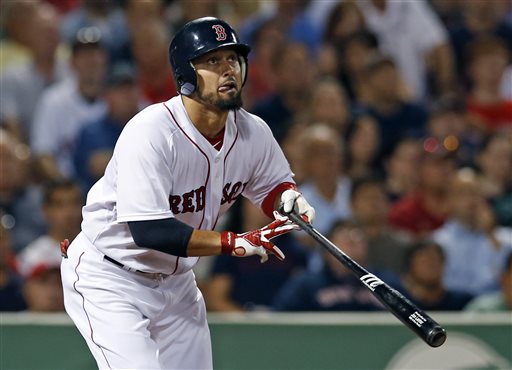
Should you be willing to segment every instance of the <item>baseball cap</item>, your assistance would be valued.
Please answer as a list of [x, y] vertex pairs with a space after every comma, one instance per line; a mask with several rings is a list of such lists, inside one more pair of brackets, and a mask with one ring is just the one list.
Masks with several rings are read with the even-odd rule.
[[98, 48], [103, 49], [104, 47], [102, 43], [102, 37], [100, 29], [96, 27], [84, 27], [77, 31], [76, 35], [72, 42], [71, 47], [73, 55], [74, 54], [81, 50], [89, 48]]
[[106, 81], [106, 85], [110, 87], [128, 85], [132, 85], [136, 83], [136, 72], [133, 66], [126, 62], [117, 62], [110, 67], [107, 73]]
[[60, 268], [62, 258], [59, 243], [48, 236], [43, 236], [35, 241], [24, 249], [17, 255], [16, 260], [18, 270], [22, 277], [26, 279], [30, 279], [39, 276], [47, 271]]

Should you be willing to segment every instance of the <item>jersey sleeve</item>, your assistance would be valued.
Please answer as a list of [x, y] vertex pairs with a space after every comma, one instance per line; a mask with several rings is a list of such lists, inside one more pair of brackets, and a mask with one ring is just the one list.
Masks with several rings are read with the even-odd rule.
[[170, 136], [157, 127], [156, 118], [136, 118], [126, 125], [116, 145], [114, 152], [114, 158], [117, 171], [116, 183], [117, 209], [117, 222], [152, 220], [173, 217], [169, 204], [169, 195], [172, 187], [170, 165], [171, 147], [170, 140], [165, 138]]
[[[281, 149], [277, 142], [273, 136], [270, 129], [262, 120], [258, 118], [259, 124], [258, 143], [254, 155], [256, 165], [253, 174], [244, 191], [243, 195], [260, 208], [263, 208], [266, 199], [265, 206], [269, 203], [270, 196], [274, 193], [274, 200], [277, 193], [272, 191], [283, 186], [282, 184], [287, 184], [286, 188], [294, 187], [295, 183], [290, 166]], [[270, 210], [270, 218], [272, 216]]]

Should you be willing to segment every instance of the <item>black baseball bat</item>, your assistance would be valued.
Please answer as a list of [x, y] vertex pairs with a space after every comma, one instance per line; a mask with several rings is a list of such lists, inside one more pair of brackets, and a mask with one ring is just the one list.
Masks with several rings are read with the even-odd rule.
[[392, 313], [403, 323], [429, 345], [432, 347], [440, 347], [445, 341], [447, 336], [446, 330], [422, 310], [420, 309], [398, 291], [392, 288], [379, 278], [365, 269], [347, 255], [300, 216], [293, 212], [288, 214], [281, 211], [282, 214], [286, 214], [289, 218], [314, 239], [345, 266], [350, 269], [378, 300], [384, 304], [388, 309]]

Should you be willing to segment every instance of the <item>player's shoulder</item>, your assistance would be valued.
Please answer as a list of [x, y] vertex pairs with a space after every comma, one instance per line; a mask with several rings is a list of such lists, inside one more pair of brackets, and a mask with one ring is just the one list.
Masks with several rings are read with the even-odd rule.
[[130, 119], [123, 129], [121, 136], [124, 139], [129, 138], [133, 141], [140, 143], [145, 142], [155, 142], [159, 141], [166, 142], [173, 131], [172, 125], [170, 124], [169, 113], [164, 104], [165, 103], [158, 103], [147, 106]]
[[156, 129], [158, 128], [163, 129], [169, 128], [169, 112], [166, 106], [167, 101], [153, 104], [147, 106], [140, 111], [127, 123], [126, 127], [133, 127], [144, 126], [145, 130]]

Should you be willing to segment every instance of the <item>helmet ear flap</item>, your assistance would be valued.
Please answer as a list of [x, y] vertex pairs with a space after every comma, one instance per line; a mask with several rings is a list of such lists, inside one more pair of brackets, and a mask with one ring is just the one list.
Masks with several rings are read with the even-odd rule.
[[248, 64], [247, 58], [241, 55], [239, 55], [239, 61], [241, 69], [242, 82], [242, 86], [245, 85], [248, 75], [248, 68], [247, 64]]

